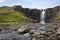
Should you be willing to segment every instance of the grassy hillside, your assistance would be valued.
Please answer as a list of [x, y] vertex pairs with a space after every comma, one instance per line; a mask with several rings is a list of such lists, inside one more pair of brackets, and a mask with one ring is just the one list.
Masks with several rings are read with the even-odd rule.
[[13, 24], [25, 22], [31, 22], [33, 20], [27, 17], [21, 12], [16, 11], [11, 9], [5, 8], [1, 9], [3, 8], [0, 8], [0, 24]]
[[6, 22], [9, 21], [16, 21], [23, 22], [25, 18], [25, 17], [21, 12], [13, 11], [15, 10], [10, 10], [2, 9], [4, 10], [0, 10], [0, 20], [1, 22], [6, 21]]

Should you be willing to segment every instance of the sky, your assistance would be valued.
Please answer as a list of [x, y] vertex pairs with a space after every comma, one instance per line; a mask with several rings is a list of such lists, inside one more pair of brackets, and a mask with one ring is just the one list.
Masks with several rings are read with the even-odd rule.
[[52, 7], [59, 6], [60, 6], [60, 0], [0, 0], [0, 6], [11, 6], [16, 5], [20, 5], [25, 8], [32, 8], [43, 9]]

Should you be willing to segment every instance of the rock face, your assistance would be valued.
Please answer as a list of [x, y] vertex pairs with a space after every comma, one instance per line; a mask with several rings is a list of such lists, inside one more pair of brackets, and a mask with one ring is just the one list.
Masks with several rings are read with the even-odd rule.
[[36, 9], [32, 9], [26, 8], [22, 8], [22, 6], [21, 6], [17, 5], [19, 6], [14, 6], [14, 8], [12, 9], [23, 12], [23, 14], [24, 12], [26, 16], [34, 20], [37, 20], [38, 23], [40, 20], [40, 14], [42, 11], [43, 10]]
[[42, 11], [43, 10], [36, 9], [32, 9], [24, 8], [24, 14], [25, 12], [27, 17], [28, 15], [28, 17], [38, 21], [39, 23], [40, 19], [40, 14]]
[[[36, 9], [24, 8], [20, 5], [15, 5], [17, 6], [10, 7], [6, 6], [0, 7], [0, 9], [4, 9], [15, 10], [21, 12], [25, 14], [25, 16], [29, 17], [24, 19], [26, 20], [29, 19], [29, 18], [33, 20], [33, 21], [40, 22], [40, 20], [42, 9]], [[55, 6], [57, 7], [49, 8], [45, 9], [46, 16], [45, 17], [45, 21], [46, 23], [53, 22], [55, 20], [56, 23], [56, 21], [60, 22], [60, 6]], [[9, 15], [6, 13], [0, 13], [1, 15], [5, 14], [3, 15]], [[58, 19], [55, 19], [56, 17]]]
[[[19, 6], [16, 6], [12, 9], [23, 12], [26, 16], [34, 20], [37, 20], [37, 22], [40, 22], [40, 17], [42, 10], [41, 9], [39, 10], [40, 9], [35, 9], [23, 8], [24, 7], [17, 5]], [[60, 13], [59, 10], [60, 12], [60, 6], [55, 6], [57, 7], [49, 8], [45, 9], [46, 16], [45, 17], [45, 21], [46, 23], [53, 22], [53, 18], [57, 17]]]
[[46, 17], [45, 22], [52, 22], [52, 20], [54, 17], [55, 19], [57, 15], [58, 16], [60, 14], [59, 10], [60, 12], [60, 6], [59, 6], [52, 8], [48, 8], [45, 10], [46, 14]]
[[[28, 18], [26, 20], [29, 18], [30, 18], [37, 22], [40, 22], [40, 18], [42, 10], [43, 9], [36, 9], [24, 8], [20, 5], [18, 5], [11, 7], [5, 6], [0, 8], [0, 9], [4, 8], [12, 10], [14, 10], [24, 13], [26, 17], [27, 15]], [[57, 7], [49, 8], [45, 9], [46, 16], [45, 17], [45, 21], [46, 23], [53, 22], [55, 17], [56, 19], [58, 15], [59, 17], [60, 15], [60, 6], [55, 6]], [[8, 14], [2, 13], [3, 14], [7, 15]], [[60, 18], [58, 19], [57, 20], [57, 21], [60, 20]]]

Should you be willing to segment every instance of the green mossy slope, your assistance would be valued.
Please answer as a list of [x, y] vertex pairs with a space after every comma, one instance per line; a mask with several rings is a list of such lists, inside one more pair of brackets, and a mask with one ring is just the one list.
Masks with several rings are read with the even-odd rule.
[[12, 9], [4, 8], [2, 9], [1, 7], [0, 12], [0, 24], [11, 24], [22, 23], [31, 22], [33, 20], [31, 19], [27, 17], [26, 17], [24, 13], [13, 10]]

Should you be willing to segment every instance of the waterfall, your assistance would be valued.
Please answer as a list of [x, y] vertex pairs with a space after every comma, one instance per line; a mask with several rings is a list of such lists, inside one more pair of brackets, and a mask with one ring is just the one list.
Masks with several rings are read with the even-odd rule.
[[40, 17], [40, 22], [41, 24], [45, 24], [45, 11], [43, 10]]
[[[40, 17], [40, 22], [41, 24], [45, 24], [45, 11], [43, 10]], [[46, 29], [47, 30], [45, 26], [43, 25], [39, 28], [37, 29], [42, 33], [46, 33]]]

